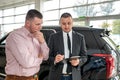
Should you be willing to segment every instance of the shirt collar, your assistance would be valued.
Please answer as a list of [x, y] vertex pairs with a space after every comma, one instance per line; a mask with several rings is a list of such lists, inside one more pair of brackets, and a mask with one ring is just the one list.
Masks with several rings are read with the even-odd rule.
[[30, 30], [27, 30], [24, 26], [23, 28], [23, 32], [28, 36], [33, 37], [33, 35], [28, 31]]
[[[69, 33], [68, 31], [69, 36], [72, 36], [72, 29]], [[68, 33], [63, 31], [64, 36], [66, 34]]]

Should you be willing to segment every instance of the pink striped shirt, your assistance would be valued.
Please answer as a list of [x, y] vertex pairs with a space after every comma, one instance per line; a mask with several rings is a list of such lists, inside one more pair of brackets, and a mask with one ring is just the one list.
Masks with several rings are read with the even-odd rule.
[[[11, 75], [24, 76], [29, 76], [33, 75], [38, 72], [40, 68], [40, 64], [41, 64], [43, 60], [47, 60], [48, 58], [49, 49], [46, 43], [44, 43], [40, 44], [37, 39], [33, 37], [31, 33], [24, 27], [16, 30], [15, 30], [11, 33], [9, 35], [6, 40], [6, 44], [5, 49], [6, 47], [6, 57], [7, 63], [5, 69], [7, 75]], [[38, 59], [38, 54], [40, 54], [41, 52], [44, 56], [44, 58], [43, 59], [39, 58]]]

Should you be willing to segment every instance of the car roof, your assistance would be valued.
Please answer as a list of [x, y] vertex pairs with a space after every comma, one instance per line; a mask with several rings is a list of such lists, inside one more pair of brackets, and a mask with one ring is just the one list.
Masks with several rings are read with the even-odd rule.
[[[104, 33], [105, 29], [101, 29], [88, 27], [79, 27], [75, 26], [74, 28], [73, 26], [73, 30], [80, 33], [84, 35], [86, 43], [87, 50], [88, 49], [92, 49], [99, 50], [99, 51], [104, 49], [102, 49], [104, 45], [105, 44], [106, 44], [103, 40], [102, 38], [101, 40], [101, 34]], [[61, 28], [59, 27], [61, 26], [43, 26], [43, 29], [41, 30], [45, 36], [44, 36], [46, 40], [47, 44], [50, 36], [50, 34], [54, 33], [54, 29], [57, 33], [58, 30], [59, 32]], [[1, 42], [8, 36], [4, 36], [0, 41]]]

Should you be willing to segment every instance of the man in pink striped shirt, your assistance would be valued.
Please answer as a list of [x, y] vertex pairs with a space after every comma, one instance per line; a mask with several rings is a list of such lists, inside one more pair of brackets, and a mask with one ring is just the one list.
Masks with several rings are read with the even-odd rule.
[[38, 11], [34, 9], [30, 9], [32, 10], [29, 10], [26, 16], [25, 24], [24, 27], [15, 30], [10, 33], [6, 40], [6, 48], [5, 46], [6, 52], [6, 59], [7, 63], [5, 69], [6, 75], [7, 73], [6, 80], [38, 80], [37, 76], [36, 78], [35, 75], [36, 74], [37, 74], [40, 69], [40, 64], [41, 64], [43, 60], [47, 60], [48, 58], [49, 53], [49, 49], [46, 43], [42, 32], [39, 31], [42, 29], [41, 23], [42, 25], [43, 21], [42, 18], [43, 18], [42, 14]]

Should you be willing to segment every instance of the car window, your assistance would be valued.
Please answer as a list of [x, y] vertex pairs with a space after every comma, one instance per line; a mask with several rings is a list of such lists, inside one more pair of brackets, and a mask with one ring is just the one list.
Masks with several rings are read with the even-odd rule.
[[2, 43], [1, 41], [1, 45], [5, 45], [6, 41], [5, 39]]
[[117, 45], [112, 41], [113, 40], [108, 37], [102, 37], [114, 50], [117, 48]]

